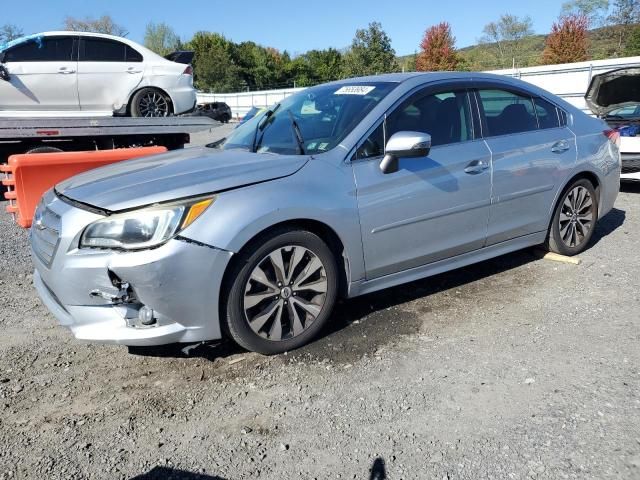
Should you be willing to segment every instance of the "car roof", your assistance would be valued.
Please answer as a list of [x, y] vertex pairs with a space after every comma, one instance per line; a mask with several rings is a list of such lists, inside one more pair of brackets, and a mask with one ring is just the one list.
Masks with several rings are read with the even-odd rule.
[[414, 72], [392, 73], [382, 74], [369, 76], [355, 77], [336, 81], [331, 83], [342, 84], [356, 83], [377, 82], [384, 82], [401, 83], [417, 77], [422, 77], [425, 82], [444, 80], [464, 79], [483, 80], [492, 80], [499, 81], [503, 83], [520, 83], [518, 82], [512, 82], [512, 78], [507, 76], [478, 72], [446, 71], [442, 72]]

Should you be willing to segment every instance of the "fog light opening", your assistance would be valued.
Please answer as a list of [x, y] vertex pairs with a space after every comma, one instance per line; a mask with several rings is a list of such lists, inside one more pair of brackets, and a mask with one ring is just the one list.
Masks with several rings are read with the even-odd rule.
[[157, 320], [154, 313], [153, 309], [143, 305], [138, 312], [138, 319], [141, 324], [145, 326], [150, 326], [156, 324]]

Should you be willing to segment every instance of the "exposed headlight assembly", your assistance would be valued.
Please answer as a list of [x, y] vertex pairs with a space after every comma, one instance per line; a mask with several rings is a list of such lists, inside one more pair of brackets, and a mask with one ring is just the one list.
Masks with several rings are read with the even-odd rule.
[[119, 214], [115, 214], [96, 221], [87, 226], [80, 239], [80, 248], [96, 248], [120, 250], [137, 250], [157, 247], [163, 244], [192, 223], [214, 202], [215, 197], [155, 206]]

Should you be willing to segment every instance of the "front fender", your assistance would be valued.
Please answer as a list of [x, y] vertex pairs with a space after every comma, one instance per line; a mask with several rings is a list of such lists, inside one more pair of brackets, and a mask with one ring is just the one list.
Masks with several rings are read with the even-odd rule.
[[277, 224], [300, 220], [311, 220], [322, 223], [334, 231], [344, 246], [345, 254], [349, 267], [349, 282], [364, 278], [364, 263], [355, 188], [351, 168], [345, 164], [335, 166], [321, 160], [315, 159], [309, 162], [298, 172], [290, 176], [225, 192], [219, 195], [215, 202], [197, 221], [182, 232], [181, 236], [219, 248], [237, 253], [251, 240], [265, 230]]

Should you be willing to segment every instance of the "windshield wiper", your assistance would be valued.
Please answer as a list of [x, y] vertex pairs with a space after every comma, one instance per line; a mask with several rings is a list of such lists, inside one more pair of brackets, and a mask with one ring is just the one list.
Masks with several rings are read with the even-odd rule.
[[[258, 123], [255, 130], [252, 145], [251, 151], [255, 153], [257, 149], [258, 144], [260, 144], [264, 135], [264, 129], [267, 127], [269, 118], [277, 111], [280, 106], [280, 102], [272, 108], [265, 112], [263, 117]], [[259, 143], [258, 140], [257, 142], [258, 132], [262, 132]]]
[[297, 122], [293, 114], [290, 109], [287, 112], [289, 116], [291, 121], [291, 125], [298, 145], [299, 155], [305, 155], [304, 140], [301, 131]]

